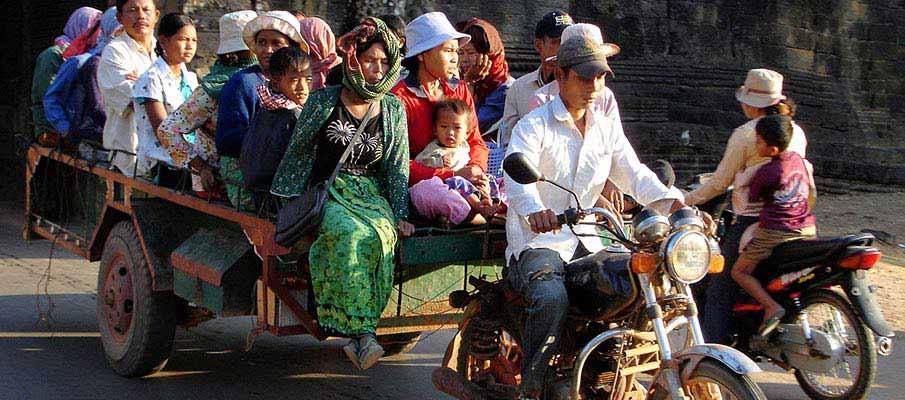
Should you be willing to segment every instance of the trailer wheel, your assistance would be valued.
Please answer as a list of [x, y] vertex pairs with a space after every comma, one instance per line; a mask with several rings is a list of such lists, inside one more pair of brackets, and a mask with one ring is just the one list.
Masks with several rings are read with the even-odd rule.
[[176, 325], [178, 300], [172, 292], [153, 292], [149, 265], [144, 256], [138, 236], [131, 221], [121, 221], [113, 227], [105, 243], [98, 276], [98, 289], [96, 305], [96, 312], [101, 339], [107, 362], [116, 373], [125, 377], [139, 377], [152, 374], [164, 367], [172, 351]]
[[406, 353], [414, 348], [418, 344], [420, 337], [420, 332], [411, 332], [409, 333], [403, 333], [378, 336], [378, 341], [384, 349], [384, 357]]

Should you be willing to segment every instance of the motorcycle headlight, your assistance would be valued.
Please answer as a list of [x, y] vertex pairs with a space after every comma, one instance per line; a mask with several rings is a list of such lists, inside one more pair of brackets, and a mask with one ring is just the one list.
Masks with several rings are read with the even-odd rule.
[[711, 252], [711, 247], [708, 237], [700, 231], [692, 230], [683, 230], [672, 235], [666, 242], [665, 258], [667, 269], [674, 278], [682, 282], [690, 284], [700, 281], [709, 271]]

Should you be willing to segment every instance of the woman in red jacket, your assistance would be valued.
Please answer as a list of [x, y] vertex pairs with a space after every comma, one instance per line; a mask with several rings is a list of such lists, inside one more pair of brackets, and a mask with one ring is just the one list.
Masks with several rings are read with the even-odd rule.
[[486, 177], [488, 149], [481, 137], [474, 107], [474, 100], [465, 83], [458, 80], [458, 48], [470, 40], [470, 36], [456, 31], [442, 12], [430, 12], [415, 19], [406, 27], [407, 57], [402, 63], [409, 71], [408, 77], [399, 83], [391, 90], [402, 102], [406, 109], [411, 160], [434, 138], [433, 131], [434, 126], [433, 115], [436, 102], [445, 99], [460, 99], [472, 108], [470, 126], [466, 135], [470, 150], [470, 161], [466, 167], [455, 170], [448, 168], [431, 168], [412, 160], [410, 164], [409, 186], [434, 176], [444, 179], [454, 176], [461, 176], [478, 185], [487, 185]]

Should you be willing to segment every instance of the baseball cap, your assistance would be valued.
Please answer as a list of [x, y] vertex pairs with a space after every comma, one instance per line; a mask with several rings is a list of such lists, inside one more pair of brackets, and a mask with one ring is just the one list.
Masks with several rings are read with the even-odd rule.
[[555, 38], [559, 38], [566, 27], [572, 25], [574, 22], [570, 15], [565, 12], [560, 10], [556, 10], [545, 14], [537, 24], [535, 31], [535, 38], [540, 39], [546, 37]]
[[562, 44], [557, 54], [558, 67], [572, 69], [581, 76], [588, 79], [596, 77], [600, 75], [612, 72], [607, 62], [606, 57], [608, 52], [604, 46], [595, 42], [590, 38], [581, 36], [577, 36], [569, 39]]

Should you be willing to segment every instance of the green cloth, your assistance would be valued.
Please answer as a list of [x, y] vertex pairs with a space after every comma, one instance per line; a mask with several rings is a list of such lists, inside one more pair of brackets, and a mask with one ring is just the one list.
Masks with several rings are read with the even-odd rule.
[[[317, 147], [317, 135], [335, 108], [340, 102], [341, 86], [332, 86], [313, 92], [302, 109], [285, 154], [277, 170], [270, 191], [278, 196], [291, 197], [300, 195], [308, 186], [308, 181], [316, 157]], [[402, 102], [393, 95], [386, 95], [380, 101], [381, 113], [379, 117], [383, 119], [383, 157], [379, 162], [376, 180], [383, 196], [389, 203], [397, 221], [408, 218], [408, 197], [409, 149], [406, 116]]]
[[[380, 100], [382, 124], [383, 156], [378, 162], [376, 176], [355, 176], [343, 173], [339, 174], [330, 189], [324, 217], [309, 253], [309, 267], [316, 300], [316, 308], [319, 325], [329, 333], [351, 337], [374, 332], [392, 289], [394, 261], [394, 249], [397, 242], [395, 222], [408, 217], [408, 192], [407, 187], [409, 164], [407, 125], [404, 108], [400, 100], [389, 94]], [[317, 152], [318, 134], [336, 107], [340, 105], [341, 86], [332, 86], [313, 92], [302, 110], [285, 155], [276, 173], [271, 190], [274, 194], [286, 197], [298, 196], [306, 189]]]
[[[365, 101], [372, 102], [380, 99], [398, 83], [401, 66], [401, 44], [395, 35], [380, 18], [369, 17], [363, 24], [358, 26], [349, 34], [351, 38], [359, 38], [363, 35], [355, 33], [363, 33], [370, 26], [374, 29], [373, 35], [378, 35], [385, 45], [385, 52], [388, 59], [389, 69], [380, 81], [374, 84], [367, 83], [358, 66], [354, 49], [354, 40], [350, 40], [346, 43], [341, 43], [346, 54], [348, 65], [343, 67], [343, 86], [352, 90]], [[354, 72], [350, 71], [350, 66], [355, 66], [358, 70]]]
[[201, 79], [200, 86], [210, 96], [214, 99], [219, 100], [220, 93], [223, 87], [228, 81], [233, 74], [241, 70], [257, 63], [257, 58], [253, 56], [249, 58], [242, 58], [234, 65], [226, 65], [219, 60], [214, 63], [210, 68], [208, 75]]
[[220, 160], [220, 171], [221, 175], [225, 180], [225, 186], [228, 198], [233, 207], [239, 207], [240, 211], [253, 212], [255, 209], [251, 191], [244, 188], [244, 177], [240, 168], [238, 159], [221, 155]]
[[330, 189], [323, 222], [319, 228], [317, 238], [311, 247], [308, 258], [312, 284], [315, 295], [318, 324], [328, 333], [351, 337], [375, 332], [382, 312], [386, 306], [391, 293], [394, 275], [394, 249], [397, 242], [396, 230], [390, 205], [382, 195], [377, 180], [370, 177], [349, 175], [340, 173]]
[[52, 83], [59, 69], [64, 61], [62, 55], [65, 48], [55, 45], [46, 49], [39, 54], [36, 60], [31, 90], [32, 114], [34, 126], [34, 132], [36, 136], [43, 133], [56, 131], [53, 127], [46, 119], [44, 111], [43, 100], [45, 94]]

